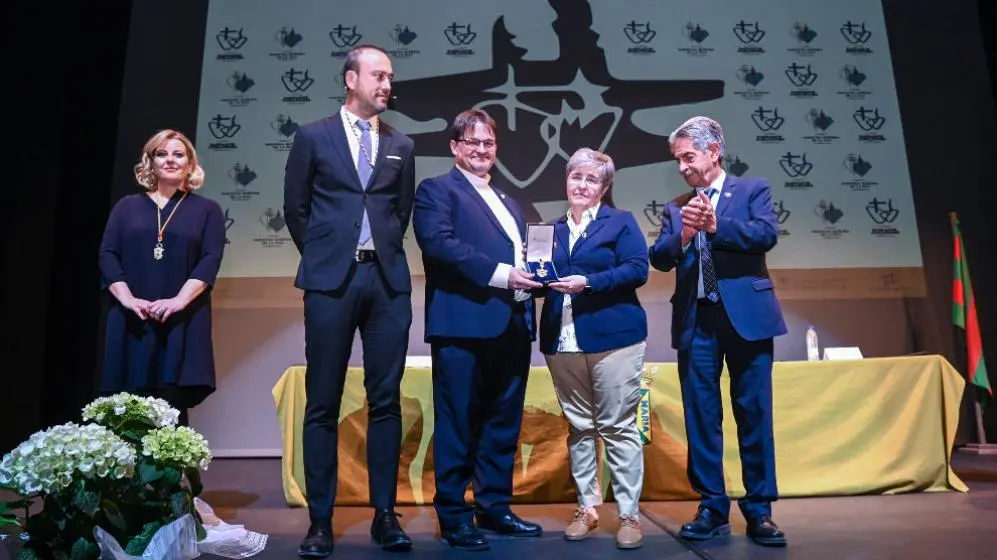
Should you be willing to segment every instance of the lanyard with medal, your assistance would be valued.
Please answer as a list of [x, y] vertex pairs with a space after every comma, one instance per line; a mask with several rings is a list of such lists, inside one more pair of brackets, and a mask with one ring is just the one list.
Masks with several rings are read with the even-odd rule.
[[180, 205], [186, 197], [188, 193], [184, 191], [184, 194], [171, 211], [164, 223], [162, 220], [161, 209], [157, 203], [157, 225], [158, 229], [157, 234], [157, 240], [153, 252], [154, 259], [158, 261], [163, 259], [164, 255], [164, 249], [163, 245], [164, 233], [166, 227]]

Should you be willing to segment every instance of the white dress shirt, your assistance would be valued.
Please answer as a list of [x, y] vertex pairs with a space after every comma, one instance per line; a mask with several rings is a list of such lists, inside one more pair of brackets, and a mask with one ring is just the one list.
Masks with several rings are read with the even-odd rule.
[[[508, 289], [508, 279], [512, 266], [523, 270], [524, 264], [521, 250], [523, 243], [519, 228], [512, 214], [500, 199], [498, 194], [490, 185], [490, 174], [482, 177], [473, 174], [457, 166], [489, 208], [513, 244], [513, 265], [499, 262], [489, 282], [490, 286], [504, 289]], [[515, 297], [516, 301], [524, 301], [531, 296], [523, 290], [515, 290]]]
[[[363, 132], [356, 124], [357, 121], [362, 119], [347, 110], [344, 104], [340, 111], [352, 159], [355, 169], [361, 152], [360, 145], [360, 136]], [[378, 123], [378, 118], [376, 115], [367, 120], [371, 125], [370, 133], [371, 139], [371, 151], [369, 155], [371, 159], [370, 161], [372, 169], [376, 160], [379, 144]], [[375, 250], [373, 235], [367, 242], [358, 246], [357, 250]]]
[[[564, 294], [562, 306], [561, 327], [559, 338], [558, 352], [582, 352], [578, 345], [573, 322], [572, 302], [573, 294]], [[569, 230], [569, 243], [568, 252], [570, 256], [577, 241], [583, 236], [587, 227], [596, 217], [601, 204], [597, 202], [595, 206], [582, 212], [580, 223], [576, 224], [569, 209], [567, 216], [567, 223]]]

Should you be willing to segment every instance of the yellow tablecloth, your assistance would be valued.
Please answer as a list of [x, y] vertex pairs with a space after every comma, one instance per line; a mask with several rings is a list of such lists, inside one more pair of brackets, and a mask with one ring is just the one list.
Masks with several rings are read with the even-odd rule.
[[[774, 417], [778, 487], [782, 497], [901, 493], [919, 491], [969, 491], [949, 466], [965, 380], [942, 356], [918, 356], [825, 362], [781, 362], [774, 365]], [[567, 429], [546, 367], [531, 369], [515, 473], [515, 501], [524, 503], [575, 502], [575, 494], [570, 478], [565, 440]], [[653, 377], [651, 389], [651, 442], [645, 446], [645, 476], [643, 501], [696, 499], [685, 474], [687, 448], [676, 364], [672, 363], [646, 364]], [[433, 417], [431, 374], [429, 368], [408, 368], [402, 382], [403, 439], [398, 484], [398, 504], [429, 504], [434, 494], [432, 449]], [[351, 368], [347, 378], [340, 417], [338, 505], [364, 505], [369, 501], [366, 467], [366, 410], [361, 368]], [[300, 434], [305, 406], [304, 366], [286, 369], [273, 390], [283, 441], [283, 479], [286, 502], [294, 507], [306, 505]], [[735, 425], [729, 402], [729, 377], [723, 375], [725, 452], [724, 459], [728, 491], [734, 498], [743, 495]], [[611, 500], [606, 473], [602, 474], [603, 494]]]

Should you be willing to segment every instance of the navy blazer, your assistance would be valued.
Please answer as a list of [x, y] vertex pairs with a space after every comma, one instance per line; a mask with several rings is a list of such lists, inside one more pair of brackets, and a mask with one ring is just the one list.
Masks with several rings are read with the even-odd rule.
[[[601, 205], [594, 220], [588, 226], [569, 253], [569, 229], [566, 215], [554, 221], [556, 245], [553, 257], [553, 262], [559, 276], [581, 275], [586, 277], [590, 288], [581, 294], [575, 295], [572, 301], [572, 314], [578, 348], [587, 353], [601, 352], [628, 346], [645, 340], [647, 336], [647, 321], [646, 314], [637, 297], [636, 290], [647, 282], [649, 271], [646, 242], [632, 212]], [[540, 350], [546, 354], [556, 354], [560, 335], [564, 294], [548, 288], [543, 292], [545, 299], [540, 321]]]
[[[748, 342], [772, 338], [787, 332], [780, 306], [766, 264], [766, 253], [776, 245], [778, 238], [777, 222], [771, 199], [771, 189], [766, 179], [752, 177], [735, 177], [727, 174], [717, 207], [717, 232], [711, 235], [713, 260], [722, 302], [734, 330]], [[675, 292], [671, 300], [673, 306], [672, 327], [672, 347], [681, 350], [688, 349], [693, 335], [699, 276], [698, 253], [693, 243], [684, 253], [681, 244], [682, 223], [680, 210], [696, 192], [690, 191], [669, 202], [664, 209], [660, 235], [649, 251], [651, 266], [662, 271], [676, 270]]]
[[411, 216], [415, 185], [413, 141], [383, 121], [378, 124], [379, 146], [367, 190], [363, 189], [351, 154], [341, 113], [337, 111], [333, 116], [299, 126], [285, 165], [284, 198], [284, 214], [288, 230], [301, 255], [295, 286], [303, 290], [333, 291], [341, 287], [353, 265], [364, 208], [368, 211], [373, 242], [388, 285], [396, 292], [411, 293], [411, 277], [403, 245], [403, 238]]
[[[485, 339], [499, 337], [506, 329], [514, 310], [524, 311], [531, 338], [535, 341], [535, 321], [532, 299], [516, 303], [513, 290], [491, 287], [488, 283], [499, 263], [515, 264], [516, 251], [523, 251], [507, 235], [488, 205], [459, 169], [454, 167], [449, 173], [421, 181], [416, 191], [413, 219], [413, 230], [423, 258], [426, 285], [425, 318], [425, 341], [430, 342], [433, 337], [447, 337]], [[525, 223], [521, 210], [513, 199], [496, 189], [496, 193], [514, 218], [520, 230], [520, 237], [525, 240]]]

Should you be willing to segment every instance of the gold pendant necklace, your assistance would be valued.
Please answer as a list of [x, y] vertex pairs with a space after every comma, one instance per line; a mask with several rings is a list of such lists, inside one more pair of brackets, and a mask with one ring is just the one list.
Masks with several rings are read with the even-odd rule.
[[153, 252], [153, 258], [158, 261], [163, 259], [164, 255], [163, 238], [164, 240], [164, 232], [167, 225], [172, 218], [179, 206], [187, 196], [188, 192], [185, 191], [183, 195], [171, 211], [165, 222], [162, 221], [161, 214], [162, 208], [157, 204], [157, 225], [158, 229], [157, 236], [157, 240]]

